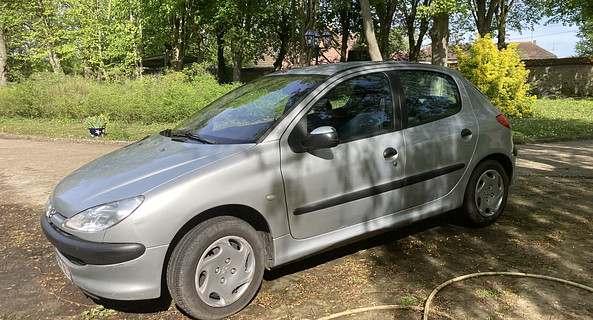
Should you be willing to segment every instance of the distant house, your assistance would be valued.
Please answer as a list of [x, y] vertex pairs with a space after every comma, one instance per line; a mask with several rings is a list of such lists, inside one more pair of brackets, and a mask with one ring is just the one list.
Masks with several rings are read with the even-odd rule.
[[516, 42], [517, 46], [516, 50], [519, 54], [521, 60], [526, 60], [547, 59], [557, 59], [558, 57], [554, 54], [548, 51], [537, 45], [535, 41], [533, 42]]
[[[528, 60], [551, 59], [557, 59], [558, 57], [554, 54], [537, 45], [534, 40], [534, 42], [513, 42], [508, 44], [517, 44], [517, 51], [521, 60]], [[457, 57], [456, 46], [449, 46], [448, 51], [448, 66], [453, 68], [457, 68]], [[424, 63], [431, 63], [432, 50], [431, 46], [427, 46], [421, 50], [419, 62]], [[469, 48], [469, 44], [460, 45], [461, 49], [465, 51]]]

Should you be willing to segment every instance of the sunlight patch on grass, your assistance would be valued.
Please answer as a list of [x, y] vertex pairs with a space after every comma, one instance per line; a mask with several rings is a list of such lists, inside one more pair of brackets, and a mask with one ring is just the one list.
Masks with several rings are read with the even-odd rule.
[[518, 142], [532, 140], [552, 140], [550, 141], [593, 138], [593, 99], [573, 100], [575, 99], [540, 99], [536, 101], [536, 111], [533, 117], [529, 118], [509, 118], [512, 127], [514, 140]]

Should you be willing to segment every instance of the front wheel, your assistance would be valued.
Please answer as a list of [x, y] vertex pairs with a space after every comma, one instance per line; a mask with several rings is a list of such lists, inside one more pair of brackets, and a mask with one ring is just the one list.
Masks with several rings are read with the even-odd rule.
[[506, 205], [508, 194], [508, 176], [498, 161], [488, 160], [479, 164], [475, 169], [471, 176], [465, 192], [464, 199], [463, 209], [473, 225], [480, 227], [486, 226], [495, 222], [501, 215]]
[[167, 270], [167, 283], [172, 297], [176, 304], [183, 310], [193, 317], [200, 319], [217, 319], [236, 313], [248, 305], [258, 291], [263, 277], [264, 267], [264, 248], [262, 240], [251, 226], [242, 220], [232, 217], [215, 217], [200, 224], [185, 235], [173, 251]]

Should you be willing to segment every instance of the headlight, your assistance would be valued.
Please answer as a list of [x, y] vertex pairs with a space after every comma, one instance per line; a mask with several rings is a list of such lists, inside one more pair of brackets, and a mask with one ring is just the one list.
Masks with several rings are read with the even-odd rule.
[[45, 214], [47, 218], [51, 218], [52, 216], [56, 214], [56, 211], [49, 199], [48, 199], [46, 203], [46, 209]]
[[87, 232], [96, 232], [104, 230], [113, 226], [120, 222], [127, 217], [139, 207], [144, 199], [143, 195], [137, 197], [131, 198], [105, 204], [90, 208], [75, 215], [64, 221], [63, 225], [64, 227], [78, 231]]

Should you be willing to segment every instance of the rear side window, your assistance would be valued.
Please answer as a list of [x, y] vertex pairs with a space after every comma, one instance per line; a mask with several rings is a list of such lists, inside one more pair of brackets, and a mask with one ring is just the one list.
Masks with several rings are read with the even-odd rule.
[[441, 73], [425, 71], [401, 71], [399, 74], [404, 93], [407, 112], [408, 125], [412, 126], [442, 118], [456, 113], [461, 110], [461, 102], [458, 88], [455, 82], [451, 77]]

